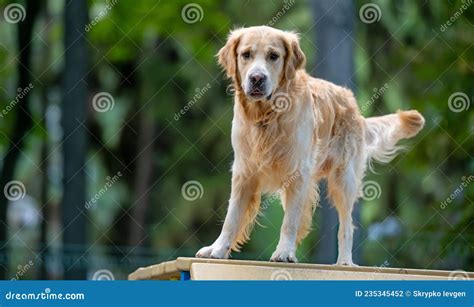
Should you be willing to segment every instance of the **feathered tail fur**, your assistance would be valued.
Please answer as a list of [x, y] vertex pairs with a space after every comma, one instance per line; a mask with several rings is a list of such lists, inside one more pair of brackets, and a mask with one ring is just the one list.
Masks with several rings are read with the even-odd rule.
[[384, 163], [391, 161], [402, 147], [396, 144], [399, 140], [410, 138], [414, 136], [423, 128], [425, 121], [422, 115], [417, 110], [411, 110], [409, 111], [399, 111], [396, 113], [383, 116], [366, 118], [365, 120], [366, 124], [366, 141], [369, 159], [375, 160]]

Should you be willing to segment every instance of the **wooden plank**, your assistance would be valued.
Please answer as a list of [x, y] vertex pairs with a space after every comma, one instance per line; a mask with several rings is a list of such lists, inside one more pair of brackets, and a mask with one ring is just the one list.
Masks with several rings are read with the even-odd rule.
[[[176, 280], [180, 279], [180, 272], [182, 271], [177, 268], [176, 264], [176, 260], [165, 262], [147, 267], [137, 269], [134, 273], [129, 274], [128, 279], [131, 280], [165, 280], [176, 279]], [[183, 270], [184, 271], [190, 271], [188, 270]]]
[[[316, 270], [321, 270], [343, 272], [362, 272], [392, 274], [419, 275], [426, 276], [438, 276], [448, 278], [452, 272], [450, 271], [413, 269], [380, 267], [365, 267], [361, 266], [355, 267], [315, 264], [297, 263], [280, 263], [261, 261], [237, 260], [210, 259], [200, 258], [194, 258], [180, 257], [175, 260], [166, 262], [144, 268], [140, 268], [128, 276], [130, 280], [168, 279], [179, 279], [180, 271], [190, 271], [192, 264], [197, 263], [224, 264], [246, 266], [258, 266], [276, 268], [290, 268]], [[466, 274], [470, 279], [474, 279], [474, 272], [467, 272]]]
[[449, 278], [445, 276], [423, 275], [372, 272], [356, 271], [329, 270], [323, 269], [293, 268], [281, 268], [266, 266], [248, 266], [229, 264], [201, 263], [193, 263], [191, 266], [191, 279], [196, 280], [445, 280]]

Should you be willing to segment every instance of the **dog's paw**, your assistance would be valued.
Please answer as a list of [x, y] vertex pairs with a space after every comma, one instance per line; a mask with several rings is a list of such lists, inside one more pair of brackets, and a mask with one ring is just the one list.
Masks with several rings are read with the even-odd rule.
[[348, 266], [357, 267], [358, 265], [353, 263], [352, 260], [338, 260], [336, 264], [334, 265], [344, 266]]
[[296, 257], [295, 252], [286, 250], [281, 250], [277, 249], [272, 255], [270, 259], [270, 261], [275, 262], [286, 262], [297, 263], [298, 261]]
[[230, 249], [225, 247], [221, 247], [213, 245], [212, 245], [201, 248], [196, 254], [196, 257], [201, 258], [207, 258], [224, 259], [228, 258], [230, 254]]

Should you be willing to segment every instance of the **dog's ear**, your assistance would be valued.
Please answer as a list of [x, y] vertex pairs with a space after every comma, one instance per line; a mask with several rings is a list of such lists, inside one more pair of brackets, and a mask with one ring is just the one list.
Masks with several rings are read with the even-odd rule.
[[217, 54], [218, 63], [225, 71], [228, 78], [235, 78], [237, 73], [237, 57], [236, 50], [238, 46], [242, 32], [242, 29], [235, 29], [237, 30], [232, 30], [228, 36], [225, 46], [221, 48]]
[[299, 38], [297, 34], [292, 32], [286, 32], [283, 38], [287, 54], [286, 55], [284, 69], [284, 77], [286, 80], [290, 80], [294, 78], [296, 71], [305, 67], [306, 62], [306, 58], [303, 52], [300, 47], [299, 42]]

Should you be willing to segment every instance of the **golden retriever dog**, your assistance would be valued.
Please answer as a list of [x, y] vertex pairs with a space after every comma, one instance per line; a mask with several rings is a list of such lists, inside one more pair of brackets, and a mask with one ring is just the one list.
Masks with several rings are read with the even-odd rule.
[[337, 265], [354, 265], [352, 259], [353, 226], [352, 221], [352, 210], [355, 202], [362, 194], [361, 188], [365, 171], [370, 161], [389, 162], [400, 147], [396, 145], [399, 140], [414, 137], [424, 127], [424, 118], [415, 110], [403, 111], [379, 117], [364, 118], [360, 113], [355, 97], [350, 90], [323, 80], [311, 77], [305, 70], [305, 56], [300, 48], [297, 34], [263, 26], [234, 29], [230, 34], [226, 44], [217, 54], [218, 62], [232, 81], [235, 89], [234, 113], [231, 139], [234, 152], [231, 193], [227, 212], [221, 233], [214, 243], [199, 250], [195, 256], [210, 258], [228, 258], [232, 249], [238, 251], [242, 244], [247, 241], [259, 211], [262, 193], [279, 193], [282, 201], [284, 216], [278, 244], [270, 260], [281, 262], [297, 262], [296, 253], [297, 245], [310, 232], [313, 213], [318, 202], [318, 180], [327, 178], [329, 196], [338, 214], [339, 220]]

